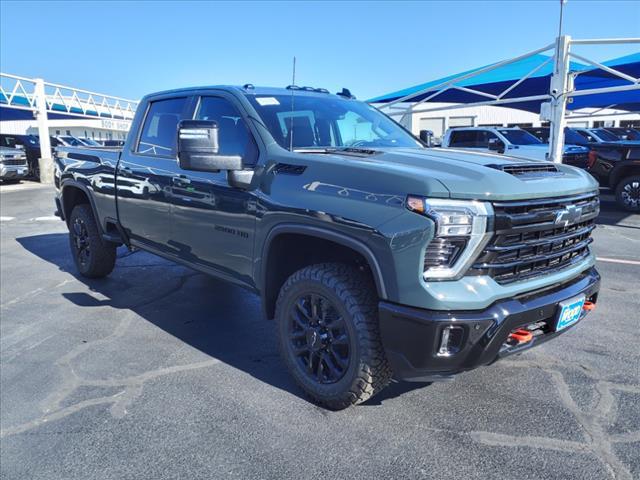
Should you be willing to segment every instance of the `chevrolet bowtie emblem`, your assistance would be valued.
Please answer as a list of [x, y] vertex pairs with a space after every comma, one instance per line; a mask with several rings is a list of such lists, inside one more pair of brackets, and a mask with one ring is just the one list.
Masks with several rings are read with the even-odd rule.
[[556, 213], [555, 225], [565, 227], [572, 224], [577, 223], [582, 216], [582, 208], [574, 205], [570, 205], [561, 210]]

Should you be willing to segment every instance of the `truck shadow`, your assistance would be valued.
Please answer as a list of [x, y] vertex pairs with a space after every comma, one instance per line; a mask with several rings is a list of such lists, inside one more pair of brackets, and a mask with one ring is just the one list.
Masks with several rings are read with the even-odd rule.
[[[243, 289], [144, 252], [129, 253], [125, 248], [119, 249], [116, 268], [108, 278], [95, 280], [85, 278], [77, 274], [68, 246], [68, 234], [56, 233], [17, 238], [21, 246], [34, 255], [56, 266], [87, 286], [89, 290], [61, 294], [65, 299], [76, 306], [87, 309], [87, 317], [93, 308], [105, 306], [120, 310], [129, 310], [183, 342], [209, 356], [244, 372], [261, 381], [304, 399], [309, 400], [291, 378], [279, 356], [274, 324], [264, 319], [259, 297]], [[364, 405], [378, 405], [383, 401], [425, 385], [421, 384], [395, 382]]]

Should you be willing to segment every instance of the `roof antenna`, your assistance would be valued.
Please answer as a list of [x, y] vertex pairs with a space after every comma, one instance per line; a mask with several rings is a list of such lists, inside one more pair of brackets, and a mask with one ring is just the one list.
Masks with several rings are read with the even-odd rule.
[[290, 130], [289, 134], [290, 138], [290, 151], [293, 151], [293, 129], [294, 121], [293, 123], [294, 111], [294, 99], [295, 85], [296, 63], [296, 58], [294, 55], [293, 60], [293, 65], [292, 84], [291, 93], [291, 108], [290, 127], [289, 125]]
[[560, 12], [559, 23], [558, 36], [559, 38], [562, 34], [563, 18], [563, 10], [564, 6], [567, 2], [567, 0], [560, 0]]

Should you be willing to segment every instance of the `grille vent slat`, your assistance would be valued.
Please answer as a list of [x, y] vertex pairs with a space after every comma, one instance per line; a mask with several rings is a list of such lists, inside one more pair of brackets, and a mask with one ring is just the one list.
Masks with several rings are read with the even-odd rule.
[[[493, 238], [478, 258], [469, 273], [488, 275], [501, 284], [505, 284], [547, 274], [570, 266], [589, 256], [589, 245], [592, 241], [591, 234], [595, 227], [595, 219], [599, 212], [599, 197], [594, 194], [525, 201], [503, 202], [494, 203], [496, 233]], [[564, 215], [567, 211], [572, 211], [573, 217]]]
[[306, 166], [296, 165], [283, 163], [279, 163], [274, 167], [273, 172], [277, 174], [296, 175], [301, 175], [306, 170]]
[[556, 175], [561, 173], [554, 164], [547, 162], [541, 162], [539, 163], [516, 164], [500, 165], [489, 165], [490, 168], [493, 168], [515, 176], [533, 176], [537, 177], [541, 176]]

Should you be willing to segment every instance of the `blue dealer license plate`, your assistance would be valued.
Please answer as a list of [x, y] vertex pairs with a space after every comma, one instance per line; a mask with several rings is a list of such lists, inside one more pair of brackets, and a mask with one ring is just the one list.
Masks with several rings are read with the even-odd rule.
[[580, 320], [585, 300], [585, 295], [580, 295], [580, 296], [569, 299], [559, 303], [560, 310], [556, 325], [556, 331], [559, 331], [570, 326]]

